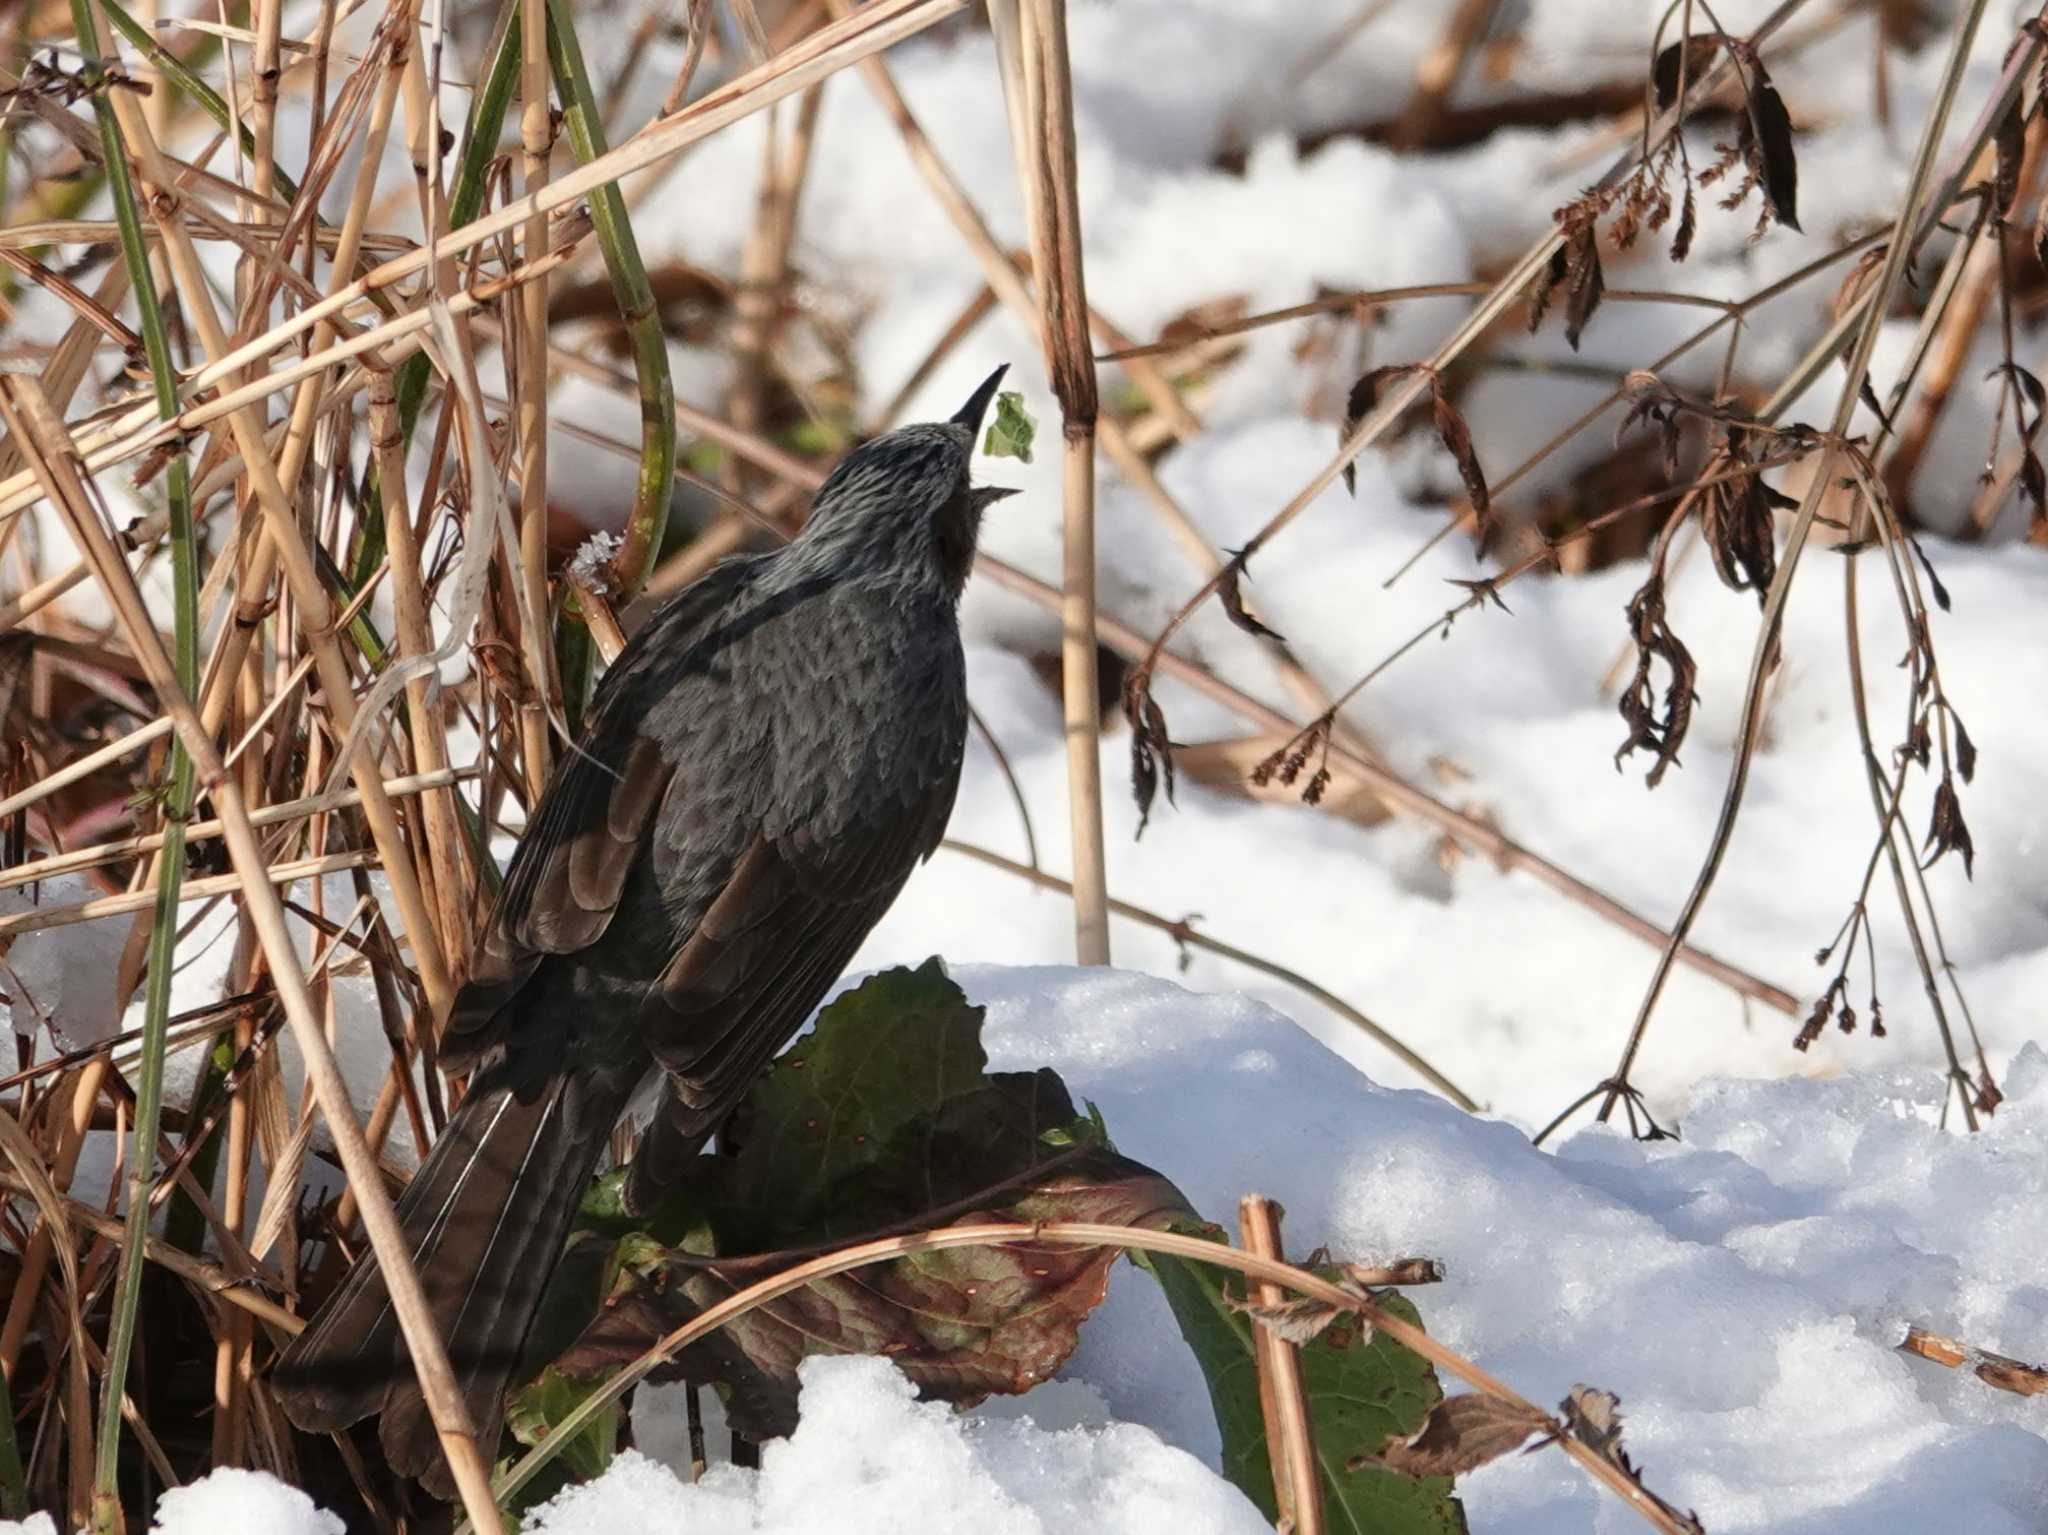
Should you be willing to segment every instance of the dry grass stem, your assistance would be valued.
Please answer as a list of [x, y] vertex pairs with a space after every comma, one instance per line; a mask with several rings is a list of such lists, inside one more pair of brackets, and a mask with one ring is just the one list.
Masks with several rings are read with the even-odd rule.
[[199, 770], [200, 781], [219, 810], [248, 911], [305, 1062], [308, 1077], [332, 1132], [345, 1169], [362, 1202], [364, 1218], [444, 1449], [473, 1523], [483, 1533], [501, 1528], [472, 1429], [379, 1174], [357, 1127], [345, 1083], [318, 1019], [277, 895], [265, 876], [265, 863], [241, 795], [178, 680], [133, 580], [89, 500], [72, 447], [46, 401], [32, 381], [0, 379], [0, 399], [10, 432], [31, 456], [33, 468], [46, 493], [63, 514], [120, 616], [128, 640]]
[[1110, 958], [1103, 825], [1096, 643], [1095, 445], [1098, 405], [1083, 265], [1065, 0], [1020, 0], [1013, 54], [1018, 69], [1004, 81], [1014, 114], [1022, 98], [1024, 130], [1020, 151], [1032, 240], [1033, 271], [1041, 306], [1040, 333], [1062, 415], [1063, 467], [1062, 671], [1077, 958], [1084, 965], [1108, 964]]
[[[1326, 1526], [1310, 1411], [1296, 1346], [1270, 1327], [1255, 1324], [1252, 1335], [1260, 1401], [1281, 1527], [1300, 1535], [1321, 1535]], [[1285, 1261], [1279, 1233], [1280, 1208], [1265, 1195], [1245, 1195], [1240, 1203], [1240, 1240], [1246, 1252], [1261, 1259]], [[1288, 1299], [1287, 1289], [1273, 1280], [1257, 1279], [1248, 1284], [1251, 1302], [1266, 1307], [1278, 1307]]]

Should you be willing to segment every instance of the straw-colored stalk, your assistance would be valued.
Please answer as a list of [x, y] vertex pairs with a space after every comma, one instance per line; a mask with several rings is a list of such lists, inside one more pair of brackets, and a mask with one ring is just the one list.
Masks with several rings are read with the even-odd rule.
[[65, 1339], [67, 1364], [60, 1409], [65, 1418], [68, 1480], [66, 1513], [71, 1527], [81, 1527], [91, 1515], [93, 1480], [93, 1429], [90, 1406], [90, 1361], [87, 1335], [82, 1320], [83, 1301], [78, 1264], [64, 1202], [45, 1171], [39, 1150], [13, 1116], [0, 1108], [0, 1156], [12, 1165], [17, 1183], [37, 1204], [43, 1228], [51, 1233], [50, 1249], [58, 1259], [61, 1298], [43, 1297], [44, 1324], [51, 1339]]
[[0, 379], [0, 412], [32, 456], [32, 468], [81, 548], [94, 563], [96, 575], [162, 707], [172, 716], [223, 822], [231, 859], [241, 879], [244, 902], [347, 1176], [362, 1203], [364, 1221], [444, 1449], [471, 1521], [481, 1531], [498, 1532], [502, 1527], [468, 1415], [377, 1166], [362, 1138], [341, 1072], [319, 1022], [281, 903], [266, 876], [264, 858], [241, 793], [182, 686], [133, 578], [90, 502], [73, 446], [33, 381], [16, 376]]
[[[596, 188], [662, 162], [692, 144], [872, 54], [940, 22], [964, 7], [968, 0], [871, 0], [854, 19], [814, 33], [761, 67], [701, 97], [673, 117], [660, 120], [593, 162], [552, 180], [536, 199], [522, 198], [439, 237], [432, 246], [395, 255], [349, 284], [283, 319], [264, 333], [197, 368], [185, 381], [182, 397], [188, 401], [296, 340], [303, 333], [440, 260], [449, 259], [524, 222], [536, 206], [545, 212], [570, 207]], [[158, 423], [149, 405], [123, 409], [79, 435], [75, 443], [88, 470], [96, 473], [288, 385], [310, 372], [418, 333], [429, 323], [423, 312], [384, 321], [345, 341], [183, 411], [173, 426]], [[0, 482], [0, 517], [34, 504], [43, 494], [32, 475], [19, 473]], [[450, 308], [458, 317], [515, 282], [503, 277], [450, 296]], [[530, 262], [522, 267], [517, 280], [529, 280], [540, 272]]]
[[[408, 499], [402, 429], [390, 371], [375, 369], [369, 374], [368, 420], [389, 553], [396, 626], [396, 654], [402, 662], [434, 651], [419, 545]], [[425, 841], [440, 918], [434, 933], [453, 978], [465, 969], [467, 943], [475, 917], [468, 893], [472, 882], [465, 878], [462, 857], [467, 840], [460, 830], [453, 789], [444, 786], [427, 792], [422, 800]], [[447, 774], [449, 762], [445, 720], [433, 697], [434, 680], [423, 675], [407, 682], [406, 694], [407, 723], [415, 765], [423, 777]]]
[[[0, 1374], [11, 1380], [41, 1296], [41, 1289], [53, 1253], [61, 1253], [61, 1262], [72, 1262], [69, 1247], [55, 1248], [51, 1225], [39, 1219], [22, 1251], [20, 1268], [4, 1323], [0, 1323]], [[96, 1057], [68, 1074], [56, 1091], [66, 1096], [52, 1107], [60, 1115], [57, 1145], [49, 1160], [48, 1179], [59, 1192], [70, 1187], [108, 1068], [105, 1057]]]
[[[1252, 1330], [1253, 1351], [1269, 1462], [1280, 1526], [1295, 1535], [1323, 1535], [1326, 1526], [1308, 1401], [1296, 1346], [1271, 1328], [1256, 1324]], [[1240, 1230], [1243, 1249], [1259, 1258], [1284, 1261], [1279, 1232], [1280, 1207], [1264, 1195], [1245, 1195], [1240, 1204]], [[1280, 1306], [1288, 1299], [1286, 1287], [1270, 1279], [1260, 1278], [1250, 1281], [1251, 1301], [1266, 1307]]]
[[[228, 419], [263, 514], [264, 546], [282, 567], [331, 715], [345, 738], [355, 721], [354, 686], [333, 628], [333, 609], [302, 537], [289, 496], [263, 436], [260, 418], [252, 408], [232, 411]], [[218, 362], [230, 349], [190, 237], [177, 213], [178, 201], [167, 189], [172, 183], [137, 106], [121, 91], [111, 98], [129, 149], [139, 161], [151, 205], [177, 277], [188, 322], [197, 330], [208, 355]], [[363, 795], [363, 810], [408, 933], [424, 935], [432, 929], [411, 859], [371, 750], [364, 745], [350, 764]], [[436, 944], [422, 940], [414, 943], [414, 960], [431, 1006], [440, 1014], [450, 999], [448, 973]], [[295, 470], [288, 434], [285, 466]]]
[[1030, 215], [1034, 274], [1043, 318], [1041, 336], [1062, 417], [1063, 464], [1062, 685], [1068, 776], [1077, 960], [1088, 966], [1110, 962], [1100, 756], [1100, 705], [1096, 643], [1095, 448], [1098, 400], [1083, 269], [1070, 68], [1066, 41], [1065, 0], [1023, 0], [1018, 15], [1017, 57], [1024, 101], [1025, 199]]

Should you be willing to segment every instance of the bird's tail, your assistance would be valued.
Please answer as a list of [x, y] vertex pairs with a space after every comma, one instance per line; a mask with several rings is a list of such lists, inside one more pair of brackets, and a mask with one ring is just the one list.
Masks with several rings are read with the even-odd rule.
[[[596, 1075], [560, 1072], [527, 1099], [486, 1071], [465, 1098], [397, 1205], [402, 1230], [487, 1461], [495, 1455], [503, 1402], [580, 1201], [631, 1087]], [[335, 1432], [376, 1412], [384, 1454], [395, 1471], [447, 1493], [448, 1474], [379, 1265], [367, 1251], [271, 1372], [271, 1385], [287, 1417], [308, 1432]]]

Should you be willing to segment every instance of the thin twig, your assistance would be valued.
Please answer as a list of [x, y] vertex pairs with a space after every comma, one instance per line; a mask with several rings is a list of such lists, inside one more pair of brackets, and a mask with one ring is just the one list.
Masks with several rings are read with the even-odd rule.
[[[1264, 957], [1209, 936], [1194, 927], [1191, 918], [1177, 921], [1110, 895], [1107, 901], [1108, 912], [1164, 932], [1179, 944], [1203, 950], [1268, 975], [1302, 991], [1361, 1030], [1391, 1052], [1455, 1104], [1469, 1112], [1480, 1112], [1483, 1107], [1409, 1046], [1349, 1003], [1301, 974]], [[964, 855], [1045, 888], [1070, 895], [1072, 886], [1060, 877], [950, 837], [940, 844], [948, 851]]]
[[[1866, 292], [1867, 303], [1847, 362], [1845, 378], [1820, 459], [1794, 518], [1765, 602], [1751, 661], [1729, 781], [1709, 851], [1656, 965], [1597, 1116], [1604, 1123], [1623, 1098], [1630, 1073], [1676, 955], [1710, 891], [1733, 832], [1756, 747], [1765, 683], [1777, 664], [1782, 615], [1792, 581], [1822, 499], [1832, 481], [1838, 449], [1856, 409], [1879, 334], [1919, 236], [1947, 199], [1932, 183], [1934, 162], [1977, 28], [1986, 7], [1985, 0], [1974, 0], [1960, 17], [1945, 72], [1925, 125], [1879, 279]], [[2030, 37], [2008, 63], [2008, 80], [2014, 89], [2040, 45]]]

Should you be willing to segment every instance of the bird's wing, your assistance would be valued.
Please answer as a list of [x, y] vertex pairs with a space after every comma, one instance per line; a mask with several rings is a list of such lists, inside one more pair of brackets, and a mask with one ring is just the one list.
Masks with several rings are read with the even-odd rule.
[[649, 668], [686, 651], [745, 584], [752, 560], [733, 560], [716, 567], [640, 631], [605, 676], [576, 750], [563, 755], [516, 849], [497, 899], [473, 952], [471, 973], [452, 1004], [439, 1049], [447, 1070], [468, 1070], [499, 1041], [498, 1019], [546, 956], [575, 953], [600, 939], [612, 920], [630, 872], [644, 853], [649, 825], [669, 786], [672, 767], [650, 739], [640, 733], [645, 689], [633, 686]]
[[667, 1089], [632, 1167], [627, 1199], [633, 1208], [647, 1209], [689, 1154], [703, 1144], [766, 1063], [803, 1023], [898, 894], [916, 863], [934, 849], [943, 834], [957, 787], [958, 755], [943, 749], [907, 768], [896, 804], [828, 840], [756, 838], [730, 879], [641, 1005], [645, 1041], [668, 1075]]

